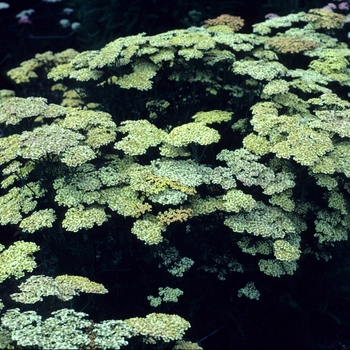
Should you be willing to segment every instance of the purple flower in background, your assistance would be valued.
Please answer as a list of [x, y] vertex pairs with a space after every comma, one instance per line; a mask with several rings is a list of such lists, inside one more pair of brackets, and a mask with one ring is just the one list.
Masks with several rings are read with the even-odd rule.
[[61, 19], [59, 22], [61, 26], [61, 27], [66, 28], [70, 26], [70, 21], [67, 19]]
[[6, 9], [10, 7], [10, 5], [9, 4], [4, 2], [0, 2], [0, 9]]
[[27, 16], [23, 16], [19, 18], [18, 23], [19, 24], [31, 24], [33, 23]]
[[320, 9], [324, 10], [331, 11], [332, 11], [338, 7], [333, 3], [328, 3], [327, 5]]
[[16, 17], [17, 18], [27, 17], [28, 18], [31, 14], [35, 12], [35, 10], [33, 9], [26, 9], [28, 10], [24, 10], [17, 14]]
[[338, 4], [338, 9], [341, 10], [349, 10], [349, 6], [348, 2], [342, 2]]
[[31, 24], [33, 23], [29, 18], [30, 15], [36, 11], [33, 9], [27, 9], [22, 11], [16, 15], [16, 18], [18, 18], [18, 24]]
[[71, 8], [64, 8], [62, 12], [67, 15], [69, 15], [75, 11]]
[[267, 19], [270, 19], [279, 17], [280, 16], [274, 13], [269, 13], [265, 15], [266, 20]]

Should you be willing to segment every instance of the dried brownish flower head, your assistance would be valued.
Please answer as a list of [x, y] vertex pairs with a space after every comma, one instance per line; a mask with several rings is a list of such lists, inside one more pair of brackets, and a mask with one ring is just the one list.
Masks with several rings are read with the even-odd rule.
[[272, 38], [267, 41], [267, 45], [272, 48], [281, 53], [298, 53], [304, 51], [313, 49], [320, 46], [320, 44], [316, 42], [306, 39], [300, 36], [293, 36], [289, 37], [283, 36]]
[[319, 28], [330, 29], [338, 29], [342, 28], [343, 25], [346, 18], [346, 16], [344, 15], [321, 9], [311, 9], [304, 17], [307, 21], [311, 23], [315, 29], [321, 29]]
[[177, 221], [181, 221], [182, 222], [188, 220], [192, 213], [192, 209], [188, 208], [188, 209], [179, 208], [181, 209], [170, 209], [162, 213], [159, 213], [157, 216], [160, 222], [168, 225], [173, 222]]
[[225, 25], [229, 27], [234, 31], [238, 31], [239, 30], [243, 27], [244, 23], [244, 21], [241, 17], [237, 16], [233, 16], [228, 14], [223, 14], [213, 19], [209, 19], [204, 21], [204, 27], [208, 27], [220, 25]]

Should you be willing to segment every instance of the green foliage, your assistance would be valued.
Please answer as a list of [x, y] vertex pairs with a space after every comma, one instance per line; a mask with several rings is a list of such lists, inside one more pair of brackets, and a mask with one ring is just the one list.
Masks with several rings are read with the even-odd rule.
[[[134, 302], [142, 304], [149, 298], [150, 304], [168, 312], [171, 306], [161, 302], [172, 301], [180, 305], [193, 285], [189, 275], [194, 271], [204, 277], [214, 273], [222, 284], [238, 271], [250, 279], [237, 282], [235, 295], [258, 299], [261, 293], [259, 273], [276, 277], [295, 274], [301, 257], [311, 254], [322, 256], [335, 242], [347, 240], [350, 221], [348, 210], [350, 187], [349, 103], [346, 99], [350, 84], [347, 66], [350, 50], [332, 36], [341, 18], [332, 27], [329, 21], [323, 26], [319, 20], [326, 13], [312, 11], [293, 14], [256, 24], [253, 34], [237, 34], [223, 26], [177, 30], [150, 36], [142, 34], [117, 39], [99, 49], [66, 56], [59, 66], [43, 59], [41, 68], [46, 68], [53, 91], [74, 91], [79, 95], [75, 102], [68, 103], [65, 95], [57, 95], [53, 104], [43, 97], [8, 97], [0, 105], [0, 121], [4, 126], [4, 137], [0, 138], [0, 162], [2, 173], [0, 200], [0, 224], [14, 226], [23, 234], [28, 233], [48, 245], [54, 241], [54, 251], [70, 240], [79, 240], [76, 250], [80, 251], [90, 235], [96, 235], [93, 248], [95, 263], [98, 249], [111, 259], [109, 264], [118, 264], [118, 249], [125, 260], [124, 270], [141, 270], [148, 282], [138, 292], [144, 298]], [[83, 319], [87, 315], [62, 308], [44, 321], [33, 311], [10, 309], [2, 317], [2, 334], [14, 344], [24, 346], [76, 348], [90, 344], [91, 336], [99, 348], [118, 348], [129, 343], [124, 339], [136, 337], [156, 346], [182, 339], [190, 324], [180, 316], [166, 313], [92, 323]], [[105, 286], [77, 274], [61, 275], [57, 277], [33, 276], [20, 285], [21, 293], [11, 294], [16, 302], [41, 301], [43, 296], [55, 296], [67, 301], [80, 292], [105, 294]], [[11, 276], [22, 277], [25, 269], [31, 273], [35, 265], [30, 254], [36, 251], [36, 244], [18, 241], [11, 248], [16, 261], [26, 262], [18, 266], [4, 253], [3, 280]], [[184, 283], [180, 288], [159, 288], [159, 296], [149, 296], [161, 282], [153, 271], [161, 267], [170, 272], [161, 284]], [[29, 78], [20, 81], [13, 70], [9, 74], [19, 83], [31, 84]], [[133, 282], [138, 279], [130, 273]], [[198, 277], [193, 283], [202, 283]]]

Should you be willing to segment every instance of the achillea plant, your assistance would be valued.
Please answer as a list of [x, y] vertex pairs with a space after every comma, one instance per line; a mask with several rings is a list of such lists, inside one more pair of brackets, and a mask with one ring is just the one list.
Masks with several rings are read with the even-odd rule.
[[[237, 297], [259, 298], [259, 280], [254, 284], [257, 270], [270, 276], [294, 275], [301, 258], [309, 254], [321, 256], [328, 246], [347, 239], [350, 221], [347, 205], [349, 200], [350, 148], [348, 127], [349, 103], [344, 96], [349, 92], [350, 78], [347, 66], [350, 49], [332, 35], [341, 25], [342, 17], [330, 17], [321, 11], [311, 10], [308, 14], [300, 13], [271, 19], [255, 25], [252, 34], [233, 33], [226, 25], [175, 30], [152, 36], [143, 34], [117, 39], [100, 49], [75, 54], [60, 65], [49, 64], [48, 82], [56, 88], [79, 91], [80, 103], [68, 106], [64, 96], [55, 105], [40, 97], [8, 97], [0, 106], [0, 120], [6, 127], [5, 136], [0, 139], [0, 160], [2, 175], [0, 203], [1, 225], [13, 225], [23, 233], [33, 234], [39, 240], [42, 235], [55, 234], [87, 241], [86, 235], [101, 234], [95, 245], [104, 252], [97, 259], [114, 256], [110, 264], [118, 264], [117, 250], [121, 249], [127, 272], [141, 256], [148, 269], [138, 268], [146, 277], [148, 291], [140, 287], [140, 306], [155, 289], [148, 286], [170, 285], [150, 276], [149, 271], [165, 267], [170, 273], [168, 282], [181, 277], [183, 300], [191, 287], [197, 290], [202, 281], [196, 278], [194, 286], [186, 276], [192, 272], [215, 274], [222, 283], [237, 273], [248, 276], [249, 282], [236, 284]], [[15, 345], [46, 347], [48, 339], [38, 332], [38, 326], [72, 334], [75, 340], [66, 338], [53, 339], [51, 344], [74, 347], [87, 346], [90, 338], [83, 332], [91, 326], [83, 314], [62, 308], [44, 321], [33, 310], [25, 315], [17, 309], [10, 309], [2, 316], [3, 330]], [[164, 313], [151, 314], [145, 317], [129, 317], [124, 321], [103, 321], [90, 332], [97, 346], [103, 348], [124, 346], [128, 337], [140, 337], [150, 344], [174, 343], [182, 338], [190, 323], [181, 317]], [[72, 272], [72, 276], [48, 278], [47, 290], [31, 297], [34, 301], [50, 295], [62, 296], [66, 299], [79, 292], [104, 293], [104, 287]], [[24, 272], [4, 269], [3, 280], [11, 275], [22, 277]], [[35, 279], [30, 279], [19, 287], [26, 291]], [[319, 19], [323, 15], [330, 23], [323, 26]], [[17, 292], [13, 297], [19, 301], [26, 297]], [[25, 320], [26, 315], [36, 323], [35, 327]], [[156, 297], [152, 297], [153, 304], [161, 305]], [[34, 329], [38, 336], [26, 336]], [[70, 292], [62, 293], [62, 283]], [[298, 66], [299, 59], [308, 64]], [[115, 287], [120, 282], [110, 281]]]

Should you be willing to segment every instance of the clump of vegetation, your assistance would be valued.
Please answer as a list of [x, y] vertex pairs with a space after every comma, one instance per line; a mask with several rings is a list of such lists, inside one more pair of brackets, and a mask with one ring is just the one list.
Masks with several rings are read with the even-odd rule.
[[[350, 185], [349, 103], [347, 99], [350, 83], [347, 67], [350, 49], [334, 37], [340, 25], [320, 26], [315, 16], [326, 16], [323, 12], [313, 10], [271, 19], [255, 25], [251, 34], [237, 33], [228, 22], [150, 35], [142, 34], [117, 39], [98, 49], [78, 53], [70, 49], [60, 54], [45, 53], [9, 72], [9, 76], [26, 91], [33, 91], [38, 81], [51, 88], [40, 96], [16, 97], [6, 92], [0, 107], [0, 118], [4, 134], [0, 141], [1, 190], [0, 197], [0, 224], [14, 228], [21, 239], [0, 255], [13, 251], [26, 265], [18, 266], [4, 259], [2, 278], [23, 278], [24, 271], [32, 272], [35, 266], [32, 256], [41, 246], [39, 274], [30, 276], [19, 285], [20, 290], [3, 303], [4, 311], [1, 317], [1, 346], [77, 348], [90, 346], [105, 349], [146, 343], [155, 348], [184, 346], [184, 332], [198, 322], [196, 316], [205, 310], [213, 319], [209, 326], [216, 327], [225, 313], [215, 316], [214, 310], [233, 302], [259, 302], [270, 285], [272, 276], [282, 279], [296, 274], [303, 260], [312, 257], [329, 259], [333, 247], [347, 242], [350, 223], [348, 209]], [[36, 311], [21, 311], [14, 302], [27, 304], [41, 302]], [[188, 348], [201, 348], [195, 344], [201, 337], [193, 330]], [[88, 309], [93, 320], [87, 320], [82, 310]], [[66, 308], [66, 301], [72, 299], [73, 308]], [[203, 305], [213, 299], [212, 305]]]

